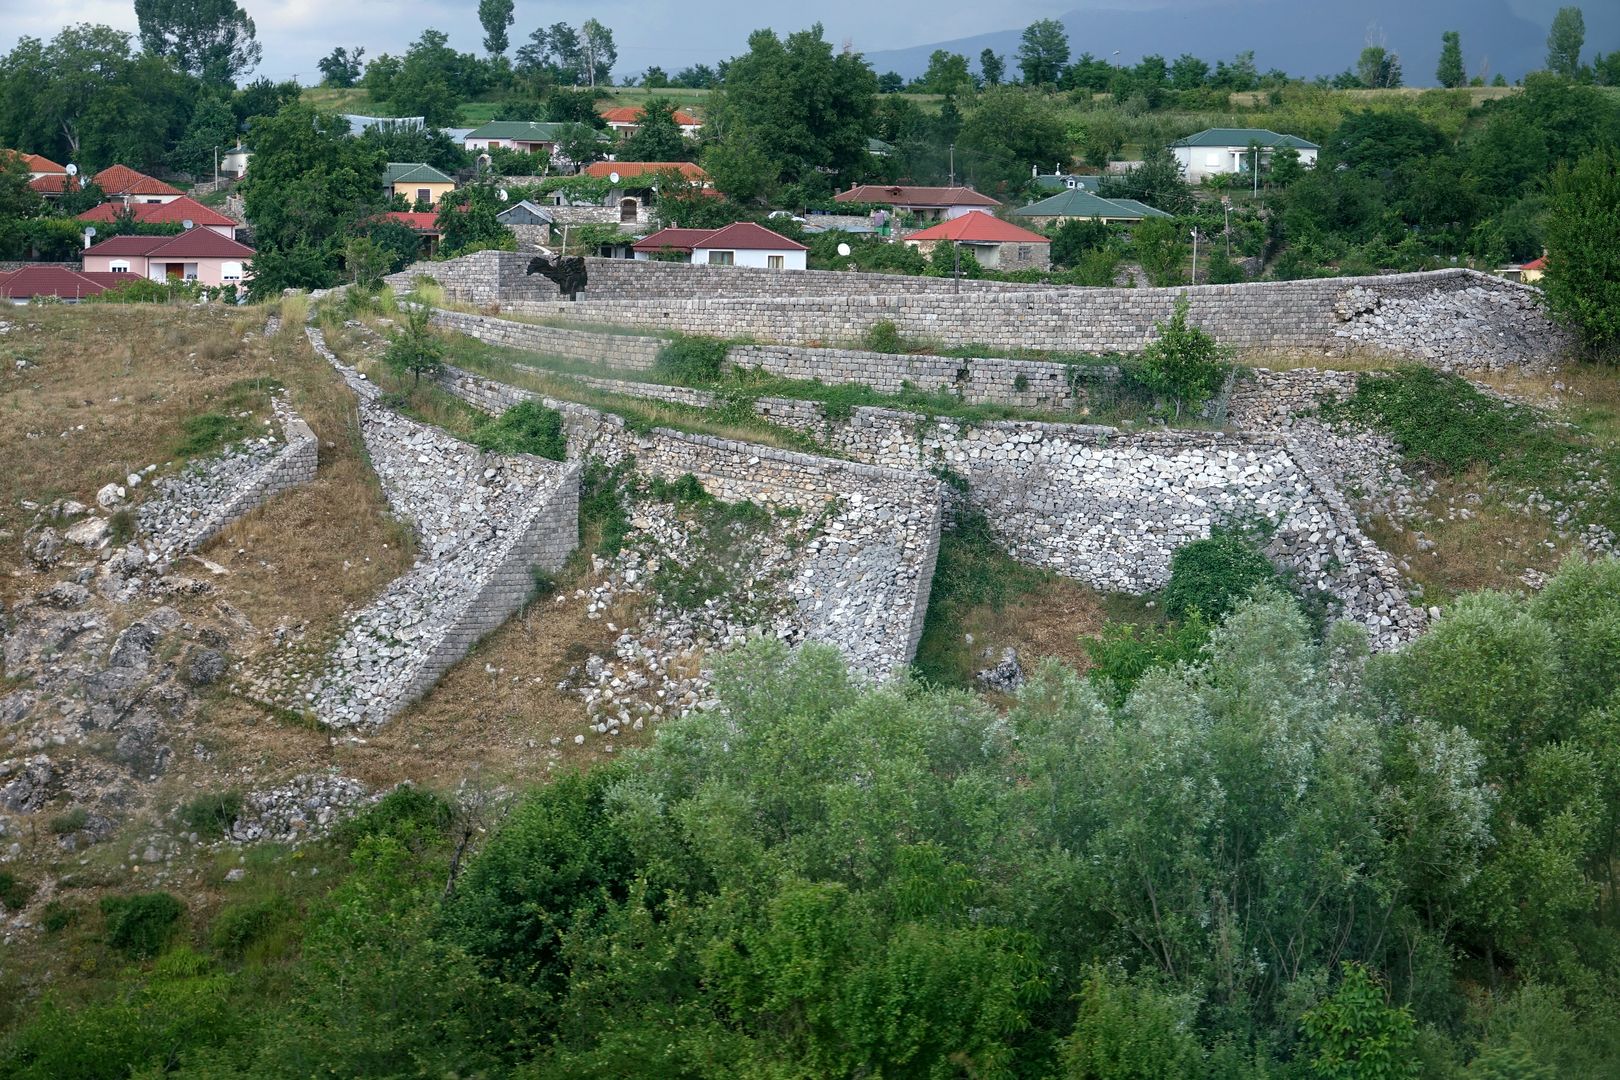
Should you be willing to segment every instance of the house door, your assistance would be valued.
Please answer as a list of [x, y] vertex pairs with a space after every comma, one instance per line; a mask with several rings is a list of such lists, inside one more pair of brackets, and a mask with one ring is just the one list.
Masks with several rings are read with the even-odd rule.
[[620, 223], [635, 223], [637, 219], [637, 200], [633, 198], [626, 198], [621, 200], [620, 207]]
[[184, 264], [169, 263], [165, 265], [165, 274], [168, 279], [173, 280], [181, 280], [184, 275]]

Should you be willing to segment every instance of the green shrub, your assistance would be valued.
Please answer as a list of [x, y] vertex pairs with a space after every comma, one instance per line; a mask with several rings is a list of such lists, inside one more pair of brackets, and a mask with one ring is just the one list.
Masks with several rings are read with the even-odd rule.
[[1177, 549], [1172, 557], [1170, 579], [1163, 593], [1166, 614], [1172, 619], [1183, 620], [1196, 611], [1211, 623], [1218, 624], [1232, 607], [1260, 585], [1279, 583], [1277, 572], [1266, 556], [1249, 536], [1234, 529], [1215, 529], [1209, 538], [1192, 542]]
[[561, 413], [536, 401], [525, 401], [508, 409], [499, 417], [485, 421], [471, 433], [470, 442], [485, 452], [505, 454], [528, 454], [558, 461], [566, 460], [567, 440]]
[[14, 912], [24, 908], [33, 893], [33, 886], [18, 878], [8, 871], [0, 871], [0, 906]]
[[1174, 312], [1168, 323], [1156, 323], [1158, 337], [1145, 349], [1138, 368], [1139, 376], [1151, 390], [1174, 405], [1175, 416], [1179, 418], [1184, 410], [1196, 411], [1208, 397], [1218, 390], [1230, 367], [1226, 350], [1206, 331], [1187, 323], [1189, 304], [1184, 296], [1177, 301]]
[[1097, 636], [1085, 640], [1083, 644], [1093, 664], [1087, 676], [1098, 685], [1106, 685], [1115, 704], [1122, 704], [1146, 672], [1155, 667], [1195, 662], [1209, 638], [1211, 625], [1198, 610], [1192, 610], [1184, 621], [1157, 628], [1142, 628], [1130, 623], [1109, 621]]
[[69, 904], [59, 900], [52, 900], [46, 903], [41, 913], [41, 926], [47, 933], [54, 934], [59, 933], [77, 923], [82, 912], [78, 906]]
[[611, 468], [595, 456], [587, 460], [581, 475], [579, 521], [582, 545], [595, 535], [594, 549], [597, 555], [610, 558], [620, 552], [631, 529], [631, 523], [623, 503], [621, 488], [625, 475], [633, 468], [634, 458], [627, 458]]
[[882, 320], [873, 324], [863, 336], [863, 343], [866, 349], [873, 352], [899, 354], [907, 351], [906, 344], [900, 333], [896, 324], [891, 320]]
[[48, 825], [52, 833], [59, 835], [67, 834], [81, 830], [87, 825], [89, 818], [89, 812], [85, 807], [79, 806], [51, 818]]
[[411, 785], [404, 785], [396, 789], [372, 806], [335, 828], [331, 834], [336, 845], [351, 850], [367, 837], [384, 836], [398, 840], [413, 848], [420, 848], [441, 838], [454, 817], [454, 807], [442, 797]]
[[655, 370], [664, 377], [677, 384], [689, 386], [702, 386], [711, 384], [718, 380], [723, 372], [729, 348], [725, 341], [694, 335], [676, 335], [661, 349], [655, 362]]
[[175, 449], [176, 456], [183, 458], [202, 457], [213, 453], [228, 444], [244, 438], [249, 434], [246, 418], [211, 412], [189, 417], [182, 422], [183, 437]]
[[174, 934], [177, 923], [187, 909], [180, 900], [165, 891], [104, 897], [99, 904], [106, 924], [106, 940], [111, 947], [137, 959], [155, 956]]
[[254, 944], [264, 939], [276, 928], [287, 921], [293, 914], [293, 907], [285, 897], [277, 895], [266, 898], [247, 901], [226, 906], [218, 914], [210, 927], [210, 943], [215, 951], [233, 959], [239, 959]]
[[186, 828], [204, 838], [215, 839], [227, 835], [239, 816], [242, 806], [242, 796], [239, 792], [229, 791], [200, 796], [182, 805], [177, 812], [179, 819]]
[[443, 369], [443, 343], [433, 332], [431, 326], [431, 311], [424, 304], [406, 309], [406, 325], [393, 335], [384, 353], [383, 360], [388, 369], [401, 378], [408, 374], [412, 376], [413, 384], [419, 384], [424, 374], [433, 380]]

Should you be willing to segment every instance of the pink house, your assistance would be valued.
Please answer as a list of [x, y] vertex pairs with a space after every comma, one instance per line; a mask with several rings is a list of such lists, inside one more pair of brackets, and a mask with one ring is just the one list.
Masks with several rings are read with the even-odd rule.
[[85, 272], [128, 272], [155, 280], [176, 280], [195, 281], [208, 286], [241, 285], [251, 274], [249, 263], [256, 252], [246, 245], [204, 228], [195, 228], [175, 236], [117, 236], [87, 248], [83, 252]]

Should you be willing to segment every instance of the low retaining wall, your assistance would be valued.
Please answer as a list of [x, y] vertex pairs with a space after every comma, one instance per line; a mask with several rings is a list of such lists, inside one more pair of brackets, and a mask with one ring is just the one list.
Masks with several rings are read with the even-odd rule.
[[752, 501], [772, 509], [793, 508], [805, 514], [825, 516], [821, 537], [807, 548], [786, 587], [807, 637], [839, 647], [855, 668], [881, 678], [893, 675], [909, 664], [920, 641], [938, 546], [941, 517], [941, 482], [925, 473], [850, 462], [660, 428], [643, 433], [632, 432], [621, 418], [450, 367], [442, 378], [443, 387], [484, 411], [497, 414], [524, 400], [540, 400], [563, 413], [572, 457], [595, 455], [610, 463], [634, 456], [637, 471], [669, 480], [692, 474], [712, 496], [727, 501]]
[[338, 361], [316, 329], [307, 330], [314, 349], [336, 367], [359, 398], [360, 426], [367, 450], [393, 511], [416, 527], [421, 555], [413, 570], [392, 582], [374, 602], [352, 616], [329, 656], [329, 666], [302, 689], [297, 705], [331, 726], [374, 725], [385, 721], [423, 694], [482, 637], [517, 611], [533, 591], [531, 567], [557, 571], [577, 544], [579, 466], [522, 455], [487, 455], [439, 430], [407, 419], [378, 403], [378, 388]]
[[892, 321], [903, 335], [952, 347], [981, 344], [991, 348], [1084, 353], [1138, 352], [1153, 338], [1155, 323], [1168, 319], [1179, 296], [1188, 297], [1191, 320], [1246, 355], [1381, 353], [1463, 371], [1547, 365], [1567, 351], [1569, 336], [1549, 323], [1538, 307], [1538, 290], [1466, 269], [1380, 276], [1152, 289], [1053, 287], [821, 271], [776, 271], [619, 260], [589, 260], [591, 282], [580, 303], [562, 303], [549, 280], [527, 275], [524, 255], [486, 251], [460, 260], [416, 265], [389, 280], [406, 287], [418, 272], [435, 276], [451, 295], [520, 311], [600, 324], [667, 329], [719, 337], [747, 336], [782, 345], [835, 346], [857, 343], [876, 322]]
[[151, 547], [159, 553], [188, 553], [198, 550], [230, 524], [288, 489], [313, 481], [317, 473], [318, 441], [307, 423], [280, 400], [272, 403], [282, 428], [283, 444], [266, 457], [228, 452], [192, 465], [176, 476], [161, 478], [155, 482], [161, 496], [142, 505], [136, 513], [143, 529], [151, 533]]

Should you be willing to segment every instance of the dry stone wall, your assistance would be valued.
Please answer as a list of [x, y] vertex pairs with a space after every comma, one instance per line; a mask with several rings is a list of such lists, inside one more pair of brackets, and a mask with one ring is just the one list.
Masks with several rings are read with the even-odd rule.
[[632, 456], [639, 473], [672, 481], [690, 473], [718, 500], [755, 502], [771, 510], [791, 509], [824, 520], [819, 537], [807, 545], [784, 586], [795, 604], [804, 637], [837, 646], [856, 668], [876, 677], [889, 677], [909, 663], [920, 640], [937, 551], [941, 518], [941, 482], [926, 473], [844, 461], [661, 428], [639, 433], [629, 429], [621, 418], [452, 368], [444, 375], [444, 388], [494, 415], [524, 400], [540, 400], [563, 413], [572, 458], [594, 455], [611, 464]]
[[557, 571], [577, 543], [579, 466], [527, 456], [485, 454], [437, 429], [411, 421], [379, 403], [377, 388], [331, 354], [318, 330], [307, 331], [314, 348], [337, 368], [358, 398], [361, 431], [375, 471], [395, 514], [412, 523], [418, 535], [419, 558], [412, 570], [389, 585], [377, 600], [351, 617], [330, 654], [328, 667], [303, 688], [297, 705], [331, 726], [376, 725], [424, 693], [480, 638], [513, 614], [533, 591], [531, 567]]
[[231, 523], [286, 490], [315, 480], [319, 443], [307, 423], [278, 398], [272, 405], [283, 432], [280, 443], [268, 436], [246, 441], [218, 455], [192, 463], [175, 476], [160, 477], [153, 483], [158, 496], [142, 504], [136, 512], [142, 531], [151, 536], [147, 547], [159, 557], [196, 551]]
[[1385, 354], [1468, 371], [1548, 365], [1567, 349], [1568, 337], [1545, 320], [1535, 289], [1465, 269], [1381, 276], [1151, 289], [1056, 287], [818, 271], [778, 271], [615, 260], [590, 260], [591, 283], [580, 303], [562, 303], [550, 281], [526, 275], [526, 257], [514, 253], [484, 252], [460, 260], [416, 265], [389, 280], [407, 286], [417, 272], [434, 275], [452, 296], [520, 311], [604, 325], [628, 325], [726, 337], [747, 336], [782, 345], [834, 346], [858, 341], [876, 322], [892, 321], [903, 335], [952, 347], [980, 344], [998, 349], [1102, 353], [1140, 351], [1154, 336], [1154, 323], [1168, 319], [1179, 296], [1188, 297], [1192, 320], [1246, 355], [1304, 352], [1335, 356], [1357, 353]]

